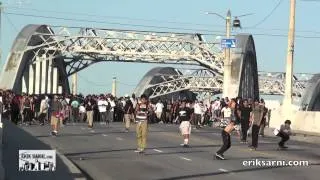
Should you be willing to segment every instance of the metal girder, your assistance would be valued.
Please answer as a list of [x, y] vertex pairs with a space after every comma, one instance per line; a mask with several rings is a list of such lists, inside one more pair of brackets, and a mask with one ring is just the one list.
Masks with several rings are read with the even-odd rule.
[[[259, 75], [259, 89], [261, 94], [280, 95], [284, 95], [285, 89], [285, 73], [276, 73], [260, 72]], [[311, 77], [311, 74], [305, 74], [301, 73], [299, 74], [295, 74], [293, 77], [293, 96], [296, 96], [301, 97], [306, 87], [306, 84]]]
[[[223, 74], [223, 54], [219, 48], [219, 43], [205, 43], [199, 35], [187, 34], [156, 33], [137, 31], [111, 30], [101, 29], [83, 28], [50, 27], [54, 33], [34, 33], [33, 35], [42, 40], [42, 43], [35, 45], [29, 45], [24, 51], [33, 51], [38, 57], [45, 53], [55, 57], [60, 57], [71, 60], [66, 62], [68, 76], [96, 62], [105, 61], [137, 62], [154, 63], [167, 63], [200, 65], [210, 69], [220, 74]], [[77, 67], [74, 63], [78, 63]]]
[[161, 83], [150, 85], [146, 88], [152, 91], [151, 92], [150, 98], [154, 98], [168, 94], [185, 90], [190, 90], [194, 92], [210, 92], [216, 94], [217, 94], [221, 93], [222, 87], [222, 79], [212, 78], [214, 77], [188, 76], [176, 76], [164, 75], [160, 75], [160, 76], [164, 81]]
[[[193, 92], [208, 92], [214, 94], [218, 94], [222, 92], [223, 78], [217, 74], [209, 70], [205, 69], [190, 70], [182, 69], [184, 70], [177, 70], [183, 73], [189, 73], [185, 75], [174, 76], [170, 75], [159, 75], [163, 80], [163, 82], [157, 84], [153, 84], [146, 87], [151, 93], [150, 98], [154, 98], [168, 94], [185, 90], [189, 90]], [[259, 72], [259, 86], [260, 94], [271, 95], [284, 95], [284, 73], [275, 73]], [[304, 74], [296, 74], [294, 77], [294, 92], [293, 96], [301, 97], [304, 90], [306, 86], [306, 83], [310, 77], [304, 76], [306, 78], [298, 81], [297, 76], [306, 75]]]

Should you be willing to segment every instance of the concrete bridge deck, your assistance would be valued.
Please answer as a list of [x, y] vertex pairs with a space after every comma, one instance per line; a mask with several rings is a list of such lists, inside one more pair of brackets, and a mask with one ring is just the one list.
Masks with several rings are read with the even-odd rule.
[[[49, 136], [50, 126], [36, 126], [16, 127], [9, 122], [4, 130], [5, 147], [4, 152], [4, 164], [8, 179], [56, 179], [73, 179], [77, 178], [98, 179], [137, 179], [141, 180], [146, 179], [211, 179], [215, 178], [222, 179], [258, 179], [262, 180], [279, 179], [289, 180], [300, 179], [317, 180], [320, 167], [320, 142], [315, 139], [304, 137], [304, 141], [296, 141], [297, 137], [287, 143], [290, 149], [283, 151], [276, 151], [278, 138], [273, 136], [260, 139], [258, 151], [249, 151], [247, 145], [239, 143], [238, 139], [233, 135], [231, 149], [224, 154], [229, 160], [221, 161], [212, 159], [213, 154], [221, 146], [221, 130], [207, 127], [199, 130], [192, 130], [191, 141], [191, 148], [185, 149], [179, 146], [182, 140], [178, 132], [178, 125], [152, 124], [149, 129], [148, 140], [148, 147], [144, 156], [134, 153], [136, 146], [136, 138], [133, 126], [129, 133], [124, 133], [122, 123], [113, 123], [109, 129], [103, 125], [95, 124], [94, 130], [89, 130], [85, 124], [68, 125], [62, 128], [58, 137]], [[68, 164], [59, 156], [57, 160], [57, 173], [17, 173], [18, 149], [52, 149], [56, 149], [91, 177], [86, 177], [80, 172], [74, 174]], [[267, 160], [304, 160], [309, 161], [309, 167], [246, 167], [242, 166], [243, 161], [252, 159]], [[266, 130], [270, 134], [272, 130]], [[307, 138], [311, 142], [306, 142]]]

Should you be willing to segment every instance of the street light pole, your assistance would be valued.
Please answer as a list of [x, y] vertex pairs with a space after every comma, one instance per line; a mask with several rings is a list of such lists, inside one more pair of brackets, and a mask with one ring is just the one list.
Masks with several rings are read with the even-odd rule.
[[283, 103], [286, 113], [285, 112], [286, 118], [289, 118], [291, 113], [292, 103], [292, 95], [293, 89], [292, 91], [293, 85], [293, 68], [294, 52], [294, 48], [295, 28], [295, 16], [296, 0], [290, 0], [290, 14], [288, 40], [288, 50], [287, 54], [286, 71], [285, 93], [284, 103]]
[[[224, 72], [223, 91], [223, 97], [228, 97], [229, 95], [231, 79], [231, 64], [230, 57], [231, 51], [230, 53], [230, 48], [226, 48], [225, 50], [225, 54], [224, 69], [223, 68]], [[231, 12], [232, 11], [228, 10], [226, 20], [226, 38], [229, 39], [231, 35]]]

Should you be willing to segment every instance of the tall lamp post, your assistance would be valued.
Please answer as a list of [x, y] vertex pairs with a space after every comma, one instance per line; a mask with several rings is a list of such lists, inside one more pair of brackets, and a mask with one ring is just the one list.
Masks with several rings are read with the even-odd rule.
[[292, 91], [293, 85], [293, 67], [294, 53], [294, 49], [295, 29], [295, 16], [296, 0], [290, 0], [290, 14], [288, 40], [288, 49], [287, 53], [286, 70], [285, 95], [283, 105], [284, 105], [285, 115], [287, 119], [289, 119], [291, 114], [292, 106], [292, 95], [293, 89]]
[[[223, 97], [228, 97], [229, 93], [229, 86], [231, 82], [231, 69], [230, 52], [230, 48], [225, 48], [225, 54], [224, 67], [223, 72], [224, 70], [223, 90]], [[221, 15], [217, 13], [212, 12], [208, 12], [205, 14], [215, 15], [225, 20], [226, 24], [226, 38], [230, 38], [231, 34], [231, 12], [229, 9], [225, 18]]]
[[[228, 97], [230, 96], [229, 92], [231, 83], [231, 53], [230, 48], [226, 47], [225, 50], [224, 68], [224, 72], [223, 89], [223, 97]], [[231, 36], [231, 27], [237, 28], [241, 28], [240, 19], [239, 21], [238, 17], [249, 16], [247, 15], [252, 15], [252, 13], [248, 14], [241, 15], [234, 18], [232, 26], [231, 23], [232, 19], [231, 12], [232, 11], [228, 10], [226, 17], [223, 16], [217, 13], [211, 12], [206, 12], [206, 14], [215, 15], [225, 20], [226, 24], [226, 37], [228, 40]]]

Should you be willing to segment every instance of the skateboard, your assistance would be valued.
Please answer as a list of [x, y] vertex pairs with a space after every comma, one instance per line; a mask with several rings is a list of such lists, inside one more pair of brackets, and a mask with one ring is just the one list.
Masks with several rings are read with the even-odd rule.
[[226, 158], [222, 159], [219, 157], [215, 155], [214, 154], [214, 158], [217, 160], [227, 160], [225, 159]]
[[287, 150], [289, 148], [285, 147], [287, 148], [279, 147], [277, 149], [278, 151]]

